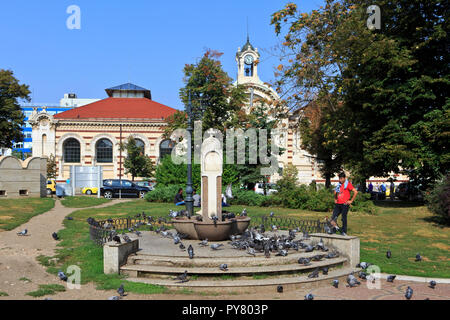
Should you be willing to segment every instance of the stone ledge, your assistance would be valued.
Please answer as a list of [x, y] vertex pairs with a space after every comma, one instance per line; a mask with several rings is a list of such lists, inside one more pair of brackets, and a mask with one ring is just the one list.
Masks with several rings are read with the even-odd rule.
[[310, 234], [313, 241], [319, 241], [321, 237], [325, 245], [335, 248], [343, 255], [348, 258], [350, 266], [354, 269], [360, 261], [360, 239], [355, 236], [345, 236], [333, 234], [319, 233]]
[[126, 264], [128, 256], [133, 253], [137, 252], [139, 249], [139, 239], [135, 239], [127, 243], [117, 243], [113, 241], [105, 243], [103, 247], [104, 274], [112, 274], [114, 273], [119, 274], [120, 270], [120, 267]]

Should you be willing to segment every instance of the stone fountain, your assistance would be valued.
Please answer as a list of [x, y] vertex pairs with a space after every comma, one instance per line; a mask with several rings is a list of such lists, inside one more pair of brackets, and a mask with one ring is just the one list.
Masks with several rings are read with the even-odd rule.
[[203, 141], [201, 149], [201, 214], [193, 217], [178, 217], [172, 220], [173, 225], [178, 232], [188, 235], [192, 239], [207, 239], [213, 241], [227, 240], [231, 234], [240, 234], [247, 228], [250, 222], [250, 217], [238, 217], [230, 219], [227, 218], [223, 219], [222, 212], [222, 184], [223, 162], [223, 154], [221, 142], [212, 135]]

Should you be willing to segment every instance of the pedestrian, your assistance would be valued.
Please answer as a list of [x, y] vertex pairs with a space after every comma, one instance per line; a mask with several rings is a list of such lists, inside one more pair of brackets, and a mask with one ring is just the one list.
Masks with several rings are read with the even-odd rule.
[[194, 193], [193, 198], [194, 201], [193, 204], [194, 207], [200, 207], [201, 205], [201, 200], [200, 195], [197, 194], [195, 189], [193, 192]]
[[390, 188], [390, 198], [393, 202], [395, 195], [394, 196], [395, 189], [395, 185], [393, 181], [391, 179]]
[[[355, 199], [357, 195], [358, 191], [353, 186], [346, 178], [345, 172], [339, 173], [339, 182], [334, 191], [335, 202], [335, 206], [333, 212], [331, 220], [334, 221], [335, 229], [340, 229], [337, 225], [337, 219], [341, 214], [342, 223], [341, 234], [345, 236], [347, 235], [347, 215], [351, 204]], [[353, 195], [350, 200], [350, 191], [353, 191]]]

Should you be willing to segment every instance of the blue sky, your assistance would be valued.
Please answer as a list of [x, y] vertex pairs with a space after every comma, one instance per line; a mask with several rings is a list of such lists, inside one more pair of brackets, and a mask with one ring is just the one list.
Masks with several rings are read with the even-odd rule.
[[[153, 100], [178, 109], [184, 109], [177, 94], [182, 86], [182, 70], [185, 64], [195, 62], [207, 47], [224, 53], [221, 60], [226, 72], [235, 79], [237, 70], [234, 58], [237, 48], [246, 42], [246, 21], [248, 16], [250, 40], [261, 52], [261, 63], [258, 68], [260, 79], [269, 82], [273, 80], [273, 71], [278, 61], [265, 52], [279, 42], [270, 23], [270, 15], [292, 1], [282, 0], [230, 0], [224, 1], [209, 0], [173, 1], [139, 0], [118, 1], [80, 0], [27, 1], [17, 0], [0, 3], [0, 28], [2, 36], [0, 44], [0, 68], [13, 70], [17, 78], [22, 82], [31, 86], [33, 103], [58, 103], [64, 93], [75, 92], [79, 98], [106, 98], [104, 89], [127, 82], [131, 82], [151, 90]], [[69, 5], [78, 5], [81, 10], [81, 30], [70, 30], [65, 26], [69, 14], [65, 11]], [[303, 12], [320, 7], [322, 0], [294, 1]]]

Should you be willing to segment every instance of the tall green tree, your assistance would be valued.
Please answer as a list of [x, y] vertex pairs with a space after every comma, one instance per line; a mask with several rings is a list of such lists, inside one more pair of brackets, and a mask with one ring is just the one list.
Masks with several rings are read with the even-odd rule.
[[139, 177], [148, 178], [152, 177], [154, 173], [155, 167], [153, 163], [149, 157], [145, 155], [145, 152], [140, 147], [136, 145], [136, 141], [131, 135], [124, 146], [127, 152], [127, 156], [124, 162], [125, 174], [131, 174], [133, 182], [135, 177]]
[[0, 69], [0, 143], [0, 147], [7, 148], [11, 148], [14, 142], [23, 141], [23, 136], [21, 128], [24, 124], [24, 116], [18, 100], [23, 99], [30, 102], [30, 95], [29, 87], [24, 84], [19, 84], [19, 81], [14, 76], [11, 70]]

